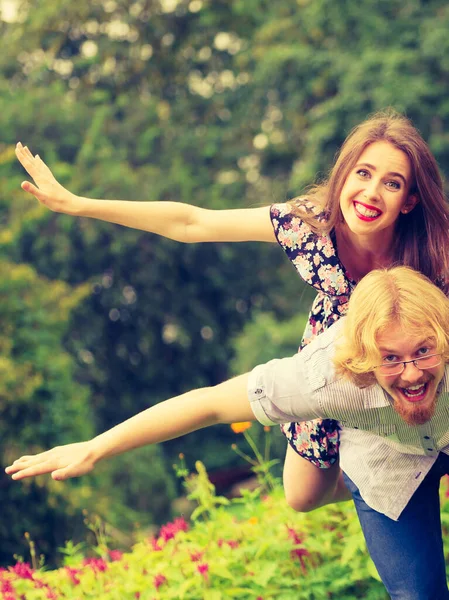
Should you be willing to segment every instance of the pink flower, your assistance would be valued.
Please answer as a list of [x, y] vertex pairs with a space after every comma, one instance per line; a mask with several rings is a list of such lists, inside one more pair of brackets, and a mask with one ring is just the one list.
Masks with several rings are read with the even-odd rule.
[[288, 534], [290, 538], [292, 538], [295, 544], [302, 544], [302, 540], [299, 536], [295, 529], [288, 527], [287, 528]]
[[201, 559], [204, 553], [202, 552], [191, 552], [190, 555], [192, 562], [199, 562]]
[[123, 556], [123, 552], [122, 552], [118, 550], [110, 550], [109, 552], [109, 556], [112, 562], [120, 560]]
[[230, 548], [234, 549], [238, 547], [239, 546], [239, 542], [236, 540], [228, 540], [226, 543], [228, 544]]
[[152, 546], [153, 551], [161, 551], [162, 549], [155, 537], [154, 536], [150, 538], [149, 537], [149, 541]]
[[170, 539], [174, 538], [176, 534], [182, 531], [187, 531], [189, 527], [188, 524], [183, 517], [177, 517], [172, 523], [168, 523], [160, 528], [159, 536], [166, 542]]
[[202, 563], [197, 565], [197, 569], [198, 571], [203, 577], [206, 581], [208, 579], [208, 575], [209, 565], [206, 563]]
[[309, 552], [304, 548], [299, 548], [292, 550], [291, 554], [293, 558], [295, 556], [301, 560], [301, 558], [305, 556], [309, 556]]
[[154, 577], [154, 581], [153, 582], [156, 589], [157, 590], [164, 584], [167, 582], [167, 578], [162, 574], [159, 574]]
[[9, 598], [6, 600], [15, 600], [16, 596], [15, 595], [15, 590], [13, 586], [11, 581], [1, 579], [0, 582], [0, 591], [5, 599], [8, 594]]
[[304, 575], [308, 574], [307, 573], [307, 571], [306, 564], [304, 558], [309, 556], [309, 552], [306, 549], [302, 548], [298, 548], [291, 551], [291, 557], [294, 558], [298, 558], [300, 562], [301, 568]]
[[65, 567], [67, 573], [73, 585], [77, 585], [80, 584], [80, 580], [78, 576], [79, 571], [80, 570], [69, 567]]
[[[301, 566], [303, 572], [306, 573], [306, 566], [304, 558], [310, 556], [309, 552], [304, 548], [294, 548], [291, 552], [291, 558], [298, 558], [300, 562]], [[287, 527], [289, 537], [292, 538], [294, 545], [302, 545], [303, 541], [295, 530], [292, 528]]]
[[34, 570], [30, 567], [29, 563], [18, 562], [13, 566], [8, 569], [15, 574], [19, 578], [33, 580], [33, 576]]
[[106, 562], [105, 562], [103, 558], [85, 558], [83, 561], [83, 565], [86, 566], [90, 566], [92, 570], [96, 573], [99, 572], [103, 572], [107, 570], [108, 566]]

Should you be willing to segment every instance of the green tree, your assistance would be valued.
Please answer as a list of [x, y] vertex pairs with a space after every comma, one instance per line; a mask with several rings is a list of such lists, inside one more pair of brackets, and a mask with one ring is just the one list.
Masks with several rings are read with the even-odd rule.
[[[409, 114], [429, 142], [443, 169], [449, 166], [449, 138], [445, 132], [449, 109], [444, 92], [448, 83], [449, 6], [441, 0], [402, 2], [398, 0], [278, 0], [148, 0], [95, 2], [58, 0], [42, 0], [38, 3], [20, 2], [17, 21], [0, 23], [0, 108], [3, 116], [0, 149], [0, 208], [2, 253], [18, 263], [31, 263], [40, 275], [75, 286], [89, 282], [89, 293], [76, 308], [63, 342], [78, 366], [76, 379], [90, 388], [95, 430], [101, 430], [157, 401], [195, 386], [214, 384], [228, 375], [228, 364], [235, 353], [233, 340], [245, 323], [261, 312], [272, 311], [276, 320], [306, 312], [310, 299], [288, 262], [276, 248], [260, 244], [186, 246], [101, 223], [56, 216], [38, 208], [19, 191], [20, 170], [13, 157], [13, 144], [19, 138], [45, 157], [63, 183], [76, 192], [90, 196], [185, 201], [211, 208], [257, 206], [301, 194], [317, 175], [323, 176], [349, 129], [372, 112], [390, 105]], [[233, 439], [225, 427], [164, 445], [168, 466], [180, 450], [195, 460], [200, 443], [210, 470], [230, 460], [226, 448]], [[145, 477], [145, 459], [135, 457], [126, 473], [140, 491]], [[142, 506], [141, 492], [128, 487], [126, 500], [132, 508]], [[121, 464], [117, 461], [114, 478], [119, 482]]]
[[[6, 465], [22, 454], [42, 450], [51, 445], [66, 443], [75, 436], [82, 437], [92, 435], [92, 420], [88, 402], [89, 389], [73, 382], [75, 362], [60, 344], [61, 334], [65, 331], [70, 312], [82, 299], [86, 292], [85, 287], [71, 288], [60, 281], [50, 282], [44, 280], [29, 266], [13, 264], [2, 259], [1, 264], [2, 276], [0, 284], [0, 295], [2, 307], [0, 318], [0, 398], [2, 417], [0, 426], [2, 443], [1, 453], [2, 465]], [[51, 556], [56, 545], [65, 542], [65, 532], [79, 529], [81, 520], [76, 510], [88, 490], [85, 484], [62, 487], [48, 478], [20, 485], [13, 482], [3, 472], [1, 476], [2, 510], [0, 517], [1, 561], [10, 561], [14, 553], [25, 554], [26, 542], [23, 536], [26, 531], [31, 532], [39, 550]]]

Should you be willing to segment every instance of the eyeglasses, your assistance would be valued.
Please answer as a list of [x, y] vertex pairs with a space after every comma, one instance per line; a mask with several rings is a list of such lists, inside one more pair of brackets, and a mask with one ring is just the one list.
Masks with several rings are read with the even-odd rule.
[[429, 369], [440, 365], [442, 361], [440, 354], [434, 354], [430, 355], [426, 355], [412, 360], [384, 363], [373, 368], [379, 373], [386, 376], [395, 376], [401, 374], [405, 369], [406, 364], [413, 363], [415, 367], [421, 370]]

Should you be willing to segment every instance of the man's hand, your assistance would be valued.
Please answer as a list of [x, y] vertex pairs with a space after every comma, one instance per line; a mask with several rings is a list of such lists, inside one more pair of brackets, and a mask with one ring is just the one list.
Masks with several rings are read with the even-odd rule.
[[36, 185], [26, 181], [21, 184], [22, 189], [32, 194], [43, 204], [53, 211], [73, 215], [78, 214], [80, 206], [81, 199], [70, 192], [65, 188], [56, 180], [48, 166], [42, 161], [38, 155], [34, 156], [28, 148], [19, 142], [16, 146], [15, 152], [18, 159], [24, 168], [33, 179]]
[[12, 465], [7, 467], [4, 471], [9, 475], [11, 475], [13, 480], [18, 480], [39, 475], [50, 473], [54, 480], [62, 480], [83, 475], [91, 471], [94, 467], [96, 462], [91, 441], [56, 447], [48, 451], [29, 456], [24, 456], [16, 460]]

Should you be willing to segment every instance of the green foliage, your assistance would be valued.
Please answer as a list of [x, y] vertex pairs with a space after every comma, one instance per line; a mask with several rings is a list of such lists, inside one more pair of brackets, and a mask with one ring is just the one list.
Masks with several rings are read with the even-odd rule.
[[215, 492], [215, 488], [209, 480], [205, 467], [201, 461], [197, 461], [195, 466], [198, 474], [192, 482], [191, 478], [186, 480], [186, 486], [189, 492], [188, 498], [197, 502], [198, 505], [193, 512], [191, 516], [192, 520], [197, 520], [200, 516], [204, 518], [213, 518], [217, 515], [217, 507], [229, 505], [229, 501], [224, 497], [216, 496]]
[[[89, 294], [90, 286], [84, 285], [72, 288], [60, 281], [50, 282], [41, 277], [30, 267], [1, 260], [2, 278], [0, 284], [2, 311], [0, 318], [0, 404], [2, 411], [0, 430], [2, 442], [2, 464], [6, 465], [23, 454], [42, 451], [50, 447], [93, 436], [94, 430], [88, 388], [75, 382], [75, 361], [61, 343], [70, 324], [71, 312]], [[14, 554], [23, 554], [27, 544], [24, 538], [25, 532], [31, 532], [38, 552], [43, 553], [52, 561], [56, 547], [63, 544], [69, 535], [79, 539], [86, 536], [82, 522], [82, 509], [94, 507], [117, 525], [130, 529], [136, 521], [146, 526], [153, 521], [155, 512], [168, 516], [167, 498], [174, 497], [173, 483], [164, 471], [158, 448], [146, 448], [135, 454], [119, 458], [114, 470], [108, 465], [93, 476], [79, 482], [75, 481], [62, 486], [48, 477], [18, 484], [2, 473], [1, 478], [2, 487], [7, 498], [0, 517], [0, 561], [9, 562]], [[134, 480], [128, 476], [128, 465], [140, 455], [141, 466], [152, 462], [152, 474], [148, 477], [148, 469]], [[124, 508], [132, 495], [140, 497], [140, 504], [134, 512]], [[154, 497], [147, 494], [148, 480], [152, 482]]]
[[235, 351], [235, 356], [231, 363], [231, 370], [234, 375], [249, 371], [257, 365], [267, 362], [273, 358], [281, 358], [290, 356], [296, 353], [299, 345], [298, 332], [303, 331], [307, 322], [307, 314], [299, 314], [286, 321], [281, 321], [271, 313], [258, 313], [243, 329], [235, 339], [234, 343]]
[[3, 586], [7, 580], [17, 593], [34, 600], [55, 597], [84, 599], [94, 596], [100, 600], [165, 598], [222, 600], [231, 598], [252, 599], [256, 598], [320, 600], [324, 597], [337, 600], [355, 599], [386, 600], [387, 596], [375, 569], [366, 552], [363, 538], [353, 505], [345, 504], [326, 508], [307, 514], [297, 514], [287, 507], [280, 486], [269, 496], [261, 494], [261, 489], [246, 493], [246, 498], [223, 505], [222, 499], [214, 495], [202, 465], [197, 463], [198, 477], [189, 479], [191, 494], [199, 503], [198, 517], [190, 526], [182, 517], [163, 526], [156, 537], [142, 537], [131, 552], [107, 551], [101, 543], [97, 548], [97, 557], [80, 560], [78, 548], [69, 543], [65, 551], [65, 565], [56, 571], [32, 570], [26, 565], [17, 565], [0, 574]]
[[[29, 263], [39, 275], [23, 287], [34, 298], [31, 309], [13, 294], [9, 300], [0, 351], [1, 397], [6, 461], [22, 452], [103, 430], [153, 403], [197, 386], [212, 385], [228, 377], [230, 360], [236, 373], [281, 353], [293, 354], [301, 338], [302, 320], [289, 322], [295, 313], [306, 314], [311, 297], [276, 246], [258, 244], [185, 246], [114, 226], [53, 215], [34, 205], [19, 188], [23, 174], [14, 159], [13, 146], [19, 138], [41, 154], [71, 191], [93, 197], [184, 201], [211, 208], [259, 206], [300, 194], [327, 171], [335, 153], [350, 128], [372, 112], [390, 105], [409, 114], [428, 140], [444, 171], [449, 167], [449, 137], [446, 130], [449, 106], [445, 92], [449, 75], [449, 7], [445, 1], [355, 0], [213, 0], [89, 2], [85, 0], [24, 0], [17, 3], [17, 18], [0, 17], [0, 108], [2, 115], [2, 138], [0, 144], [0, 253], [2, 259], [18, 263], [5, 271], [4, 280]], [[233, 438], [229, 428], [215, 428], [113, 462], [81, 488], [87, 497], [103, 498], [111, 481], [114, 492], [107, 519], [119, 527], [166, 518], [173, 487], [167, 468], [181, 449], [189, 459], [201, 444], [208, 469], [222, 467], [234, 460], [228, 449]], [[8, 481], [5, 521], [16, 524], [7, 530], [12, 543], [1, 547], [6, 552], [18, 551], [19, 527], [41, 522], [43, 550], [55, 544], [52, 531], [71, 537], [71, 526], [47, 519], [47, 485], [19, 488]], [[61, 292], [61, 280], [83, 295], [64, 314], [47, 300]], [[29, 489], [36, 490], [26, 507], [15, 498]], [[241, 338], [242, 326], [254, 320]], [[283, 453], [279, 437], [277, 457]], [[90, 410], [81, 407], [90, 398]], [[8, 344], [16, 344], [14, 357]]]
[[[88, 403], [88, 389], [74, 382], [75, 362], [60, 343], [67, 328], [70, 312], [86, 295], [86, 287], [71, 288], [60, 281], [49, 282], [38, 276], [31, 267], [0, 260], [2, 276], [0, 287], [2, 310], [0, 318], [0, 401], [2, 416], [0, 427], [2, 464], [6, 465], [23, 454], [42, 450], [50, 446], [67, 443], [75, 436], [81, 438], [92, 435], [91, 415]], [[39, 480], [18, 486], [3, 473], [1, 477], [2, 490], [9, 501], [4, 502], [0, 518], [0, 561], [10, 560], [14, 553], [22, 554], [26, 545], [24, 534], [31, 530], [39, 551], [51, 555], [55, 545], [64, 543], [63, 531], [76, 531], [80, 520], [76, 513], [85, 502], [89, 503], [90, 492], [84, 483], [62, 488], [50, 479]]]

